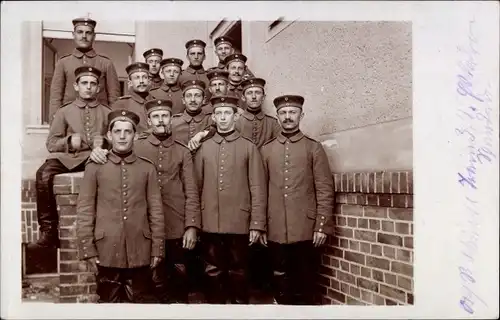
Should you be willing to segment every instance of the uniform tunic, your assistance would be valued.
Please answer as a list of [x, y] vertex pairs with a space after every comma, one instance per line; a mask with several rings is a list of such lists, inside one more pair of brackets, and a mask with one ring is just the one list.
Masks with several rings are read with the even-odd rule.
[[132, 91], [130, 95], [127, 95], [119, 98], [117, 102], [111, 106], [113, 110], [120, 109], [124, 109], [135, 113], [140, 117], [140, 121], [137, 127], [137, 132], [142, 133], [150, 128], [147, 122], [147, 114], [145, 108], [145, 103], [149, 100], [154, 99], [150, 94], [145, 98], [141, 97], [137, 92]]
[[333, 212], [334, 198], [333, 179], [326, 154], [321, 144], [300, 132], [289, 139], [280, 133], [276, 138], [270, 141], [262, 147], [261, 151], [264, 163], [269, 180], [268, 185], [268, 240], [279, 243], [291, 243], [313, 239], [313, 232], [315, 231], [331, 234], [333, 230]]
[[100, 90], [96, 99], [102, 104], [107, 105], [111, 105], [117, 100], [120, 95], [120, 86], [116, 70], [111, 60], [107, 57], [101, 54], [97, 54], [93, 49], [85, 53], [78, 50], [74, 49], [72, 53], [61, 57], [56, 63], [50, 89], [50, 95], [49, 118], [51, 122], [53, 117], [58, 109], [64, 104], [74, 101], [77, 97], [77, 93], [74, 89], [73, 85], [75, 81], [75, 71], [78, 67], [85, 66], [89, 66], [94, 67], [100, 70], [102, 74], [99, 80], [99, 84]]
[[237, 121], [236, 128], [242, 135], [254, 143], [259, 149], [268, 141], [276, 137], [281, 130], [281, 128], [277, 120], [277, 119], [263, 113], [262, 110], [256, 114], [251, 113], [245, 110]]
[[150, 91], [150, 95], [156, 99], [168, 100], [172, 101], [172, 113], [173, 115], [181, 113], [186, 109], [182, 101], [183, 93], [179, 85], [171, 86], [165, 85], [167, 84], [162, 84], [160, 87]]
[[163, 204], [163, 210], [165, 217], [165, 227], [166, 239], [177, 239], [182, 237], [186, 229], [190, 227], [195, 227], [201, 230], [201, 216], [198, 190], [194, 175], [194, 169], [192, 156], [188, 148], [179, 142], [174, 140], [172, 136], [163, 141], [159, 140], [153, 133], [146, 138], [141, 139], [135, 143], [135, 154], [151, 159], [155, 165], [158, 176], [158, 182], [161, 191]]
[[206, 70], [203, 67], [199, 69], [195, 69], [190, 66], [188, 66], [185, 70], [184, 69], [179, 77], [179, 84], [182, 85], [185, 81], [200, 80], [204, 82], [208, 90], [209, 81], [208, 78], [206, 74]]
[[158, 74], [153, 76], [150, 79], [150, 91], [160, 87], [163, 83], [163, 80]]
[[261, 156], [256, 146], [241, 135], [235, 130], [230, 136], [223, 137], [216, 133], [213, 137], [202, 144], [195, 156], [195, 170], [201, 191], [202, 229], [205, 233], [248, 234], [250, 230], [257, 230], [266, 231], [266, 225], [267, 185]]
[[133, 153], [123, 159], [115, 154], [110, 152], [107, 163], [101, 165], [91, 162], [87, 164], [77, 203], [77, 231], [79, 258], [84, 259], [98, 256], [101, 267], [132, 268], [149, 265], [152, 256], [164, 257], [164, 249], [165, 229], [160, 188], [157, 183], [157, 174], [154, 165], [147, 159], [138, 157]]
[[213, 122], [210, 114], [206, 114], [203, 110], [197, 115], [193, 117], [187, 113], [186, 109], [183, 113], [174, 115], [172, 121], [172, 133], [175, 139], [187, 145], [190, 140], [199, 132], [209, 128]]
[[[88, 102], [78, 99], [57, 110], [53, 121], [50, 127], [49, 134], [46, 143], [46, 147], [50, 153], [47, 159], [58, 159], [67, 169], [71, 170], [87, 160], [91, 152], [93, 145], [94, 136], [99, 135], [105, 139], [108, 124], [107, 115], [111, 111], [109, 107], [101, 104], [97, 101]], [[75, 133], [79, 133], [81, 137], [82, 141], [81, 149], [77, 151], [70, 151], [70, 136]]]

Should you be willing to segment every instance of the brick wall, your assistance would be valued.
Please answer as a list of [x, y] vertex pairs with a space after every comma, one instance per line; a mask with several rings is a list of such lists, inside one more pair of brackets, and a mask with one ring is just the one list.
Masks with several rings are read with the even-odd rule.
[[376, 305], [409, 305], [413, 304], [413, 182], [412, 172], [371, 172], [369, 173], [348, 173], [334, 174], [336, 195], [335, 225], [335, 236], [331, 238], [324, 250], [318, 283], [323, 304]]
[[22, 243], [26, 243], [33, 242], [38, 240], [38, 225], [36, 207], [36, 202], [35, 179], [25, 179], [22, 181], [21, 198], [21, 221]]

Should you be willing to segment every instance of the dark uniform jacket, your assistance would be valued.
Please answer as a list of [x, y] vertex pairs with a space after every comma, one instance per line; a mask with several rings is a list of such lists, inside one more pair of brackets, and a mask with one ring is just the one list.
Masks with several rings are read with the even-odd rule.
[[201, 230], [201, 219], [199, 195], [194, 175], [194, 169], [192, 156], [188, 148], [179, 142], [174, 140], [172, 136], [161, 142], [155, 135], [152, 134], [145, 138], [138, 140], [135, 145], [135, 151], [138, 156], [145, 157], [153, 161], [156, 167], [158, 178], [158, 182], [161, 191], [163, 204], [163, 210], [165, 217], [165, 229], [166, 239], [176, 239], [181, 238], [188, 227], [195, 227]]
[[234, 234], [248, 234], [249, 230], [257, 230], [266, 231], [267, 185], [261, 156], [256, 146], [248, 140], [240, 136], [239, 132], [235, 131], [225, 138], [216, 133], [213, 137], [202, 144], [195, 155], [195, 168], [201, 193], [202, 227], [203, 232]]
[[333, 179], [326, 154], [321, 144], [300, 132], [289, 139], [280, 134], [262, 147], [261, 151], [268, 178], [268, 240], [279, 243], [290, 243], [308, 240], [312, 240], [314, 231], [332, 234], [333, 228], [333, 218], [334, 194]]
[[175, 139], [187, 145], [189, 141], [194, 137], [194, 135], [201, 131], [209, 129], [213, 122], [210, 114], [206, 114], [203, 110], [197, 115], [193, 117], [188, 114], [185, 109], [184, 112], [179, 114], [174, 115], [172, 119], [172, 133]]
[[165, 228], [162, 207], [161, 193], [157, 181], [157, 174], [154, 166], [149, 160], [139, 157], [134, 153], [123, 159], [111, 152], [108, 156], [108, 161], [102, 165], [91, 162], [87, 164], [77, 203], [77, 234], [79, 255], [80, 259], [86, 259], [97, 256], [102, 267], [131, 268], [149, 265], [152, 256], [164, 257], [164, 250]]
[[206, 86], [207, 90], [208, 88], [209, 82], [208, 78], [206, 74], [206, 70], [203, 67], [199, 69], [194, 69], [190, 66], [187, 67], [187, 68], [182, 71], [180, 76], [179, 77], [179, 84], [182, 85], [185, 81], [200, 80], [204, 82]]
[[72, 53], [61, 57], [56, 63], [50, 89], [50, 95], [49, 118], [51, 122], [56, 112], [62, 105], [73, 101], [77, 98], [77, 94], [73, 87], [75, 80], [75, 71], [78, 67], [85, 66], [91, 66], [100, 70], [102, 74], [99, 80], [100, 91], [97, 98], [100, 103], [106, 105], [111, 105], [117, 100], [120, 95], [120, 86], [116, 70], [111, 60], [107, 57], [101, 54], [97, 54], [93, 49], [85, 53], [78, 50], [74, 49]]
[[[88, 103], [80, 99], [73, 101], [58, 109], [52, 122], [46, 142], [47, 149], [50, 153], [47, 159], [57, 159], [67, 168], [71, 170], [87, 160], [93, 147], [93, 140], [96, 135], [100, 135], [105, 139], [108, 124], [107, 115], [111, 111], [109, 107], [101, 104], [96, 100]], [[82, 140], [81, 149], [77, 151], [70, 150], [70, 136], [75, 133], [79, 133]]]
[[150, 77], [150, 91], [160, 87], [163, 83], [163, 79], [161, 78], [159, 74]]
[[160, 87], [150, 91], [150, 95], [156, 99], [168, 100], [172, 101], [172, 113], [173, 115], [181, 113], [185, 110], [185, 106], [182, 102], [183, 94], [181, 88], [177, 85], [173, 86], [169, 86], [163, 83]]
[[137, 132], [140, 134], [150, 128], [147, 122], [147, 114], [145, 108], [145, 103], [149, 100], [154, 99], [150, 94], [146, 98], [142, 98], [139, 94], [133, 91], [130, 94], [119, 98], [120, 99], [114, 103], [111, 107], [114, 110], [119, 109], [123, 109], [134, 112], [140, 117], [140, 121], [137, 127]]
[[260, 148], [268, 141], [276, 137], [281, 130], [281, 128], [277, 120], [277, 119], [265, 114], [261, 111], [256, 114], [251, 113], [245, 110], [241, 115], [238, 120], [236, 124], [236, 129], [245, 137], [251, 141], [259, 148]]

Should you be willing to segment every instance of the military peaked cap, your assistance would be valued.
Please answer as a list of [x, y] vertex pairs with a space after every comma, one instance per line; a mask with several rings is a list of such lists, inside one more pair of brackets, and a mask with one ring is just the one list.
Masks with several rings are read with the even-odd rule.
[[190, 80], [183, 82], [181, 85], [182, 91], [184, 92], [188, 90], [193, 88], [197, 88], [203, 91], [206, 89], [206, 85], [203, 81], [199, 80]]
[[109, 126], [110, 128], [112, 124], [117, 121], [126, 121], [131, 123], [135, 127], [134, 128], [139, 124], [140, 120], [139, 116], [136, 113], [123, 109], [112, 110], [108, 115], [108, 120]]
[[216, 48], [219, 44], [226, 43], [231, 44], [229, 45], [233, 46], [234, 41], [231, 37], [227, 36], [220, 36], [222, 37], [218, 37], [214, 40], [214, 44]]
[[140, 62], [136, 62], [127, 66], [126, 69], [127, 74], [130, 75], [135, 72], [143, 71], [149, 73], [149, 65], [146, 63]]
[[148, 115], [152, 112], [154, 111], [161, 110], [172, 111], [172, 100], [156, 99], [154, 100], [150, 100], [146, 102], [145, 107], [146, 111]]
[[304, 97], [297, 95], [285, 95], [277, 97], [273, 100], [274, 106], [275, 104], [276, 109], [279, 109], [283, 107], [289, 107], [289, 106], [302, 108], [304, 103]]
[[259, 87], [263, 89], [264, 89], [266, 82], [264, 79], [260, 78], [251, 78], [241, 82], [242, 91], [244, 92], [247, 89], [253, 87]]
[[99, 79], [102, 73], [100, 70], [94, 67], [84, 66], [76, 68], [74, 74], [76, 78], [77, 81], [80, 77], [89, 75], [92, 76], [97, 77], [95, 78]]
[[209, 81], [218, 80], [222, 80], [229, 81], [228, 79], [229, 73], [226, 71], [215, 69], [208, 71], [206, 74]]
[[163, 57], [163, 51], [161, 49], [157, 48], [153, 48], [148, 50], [143, 53], [143, 57], [146, 59], [150, 57], [151, 56], [156, 55], [162, 57]]
[[241, 54], [237, 53], [239, 54], [232, 54], [226, 57], [224, 61], [224, 63], [226, 66], [231, 62], [236, 61], [240, 61], [246, 64], [247, 58], [245, 55]]
[[182, 68], [183, 63], [184, 63], [182, 59], [174, 58], [165, 58], [167, 59], [163, 59], [160, 63], [160, 67], [162, 67], [168, 65], [174, 65], [179, 67]]
[[194, 46], [199, 46], [203, 48], [207, 47], [206, 46], [206, 43], [204, 41], [197, 39], [192, 39], [194, 40], [190, 40], [185, 44], [185, 48], [188, 49]]
[[79, 25], [92, 26], [90, 27], [95, 28], [97, 23], [96, 21], [91, 19], [87, 17], [83, 17], [81, 18], [76, 18], [72, 20], [73, 26], [75, 27]]

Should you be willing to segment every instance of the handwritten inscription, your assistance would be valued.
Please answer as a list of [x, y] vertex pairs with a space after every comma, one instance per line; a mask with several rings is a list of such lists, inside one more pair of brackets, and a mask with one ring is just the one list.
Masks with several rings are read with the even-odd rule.
[[455, 128], [455, 132], [461, 142], [466, 145], [464, 156], [465, 164], [457, 173], [457, 180], [462, 188], [463, 194], [462, 200], [466, 214], [461, 225], [460, 242], [461, 263], [457, 269], [462, 286], [458, 305], [469, 314], [473, 314], [479, 306], [488, 307], [487, 303], [474, 291], [477, 284], [476, 275], [480, 269], [474, 265], [480, 235], [479, 230], [481, 215], [478, 197], [480, 190], [479, 180], [489, 176], [482, 174], [486, 167], [494, 164], [497, 157], [492, 149], [495, 137], [491, 114], [492, 110], [491, 102], [492, 100], [490, 83], [482, 86], [478, 75], [479, 39], [476, 30], [476, 22], [474, 18], [469, 23], [469, 29], [466, 44], [456, 47], [462, 59], [458, 62], [459, 72], [457, 76], [456, 91], [458, 95], [458, 101], [457, 116], [460, 120], [461, 126]]

